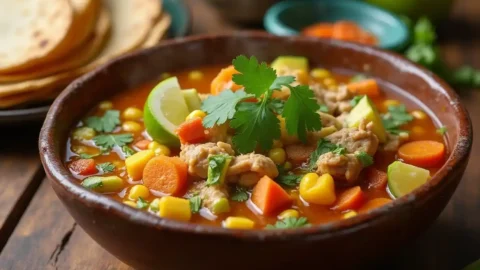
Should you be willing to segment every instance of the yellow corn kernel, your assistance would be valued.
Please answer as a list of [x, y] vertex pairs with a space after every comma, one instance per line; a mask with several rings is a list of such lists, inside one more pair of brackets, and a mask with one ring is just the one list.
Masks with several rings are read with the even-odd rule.
[[143, 117], [143, 113], [142, 110], [139, 109], [134, 107], [129, 107], [124, 110], [122, 115], [125, 120], [138, 120], [142, 118]]
[[159, 202], [159, 209], [158, 213], [160, 217], [181, 221], [189, 221], [191, 217], [191, 213], [190, 204], [189, 200], [170, 196], [166, 196], [161, 198]]
[[416, 137], [423, 136], [426, 132], [425, 128], [424, 128], [420, 126], [413, 126], [411, 130], [411, 134]]
[[408, 132], [400, 132], [399, 135], [398, 135], [401, 141], [406, 141], [408, 140], [410, 135], [409, 134]]
[[299, 140], [297, 136], [288, 134], [287, 130], [286, 129], [286, 123], [284, 118], [279, 115], [279, 116], [276, 117], [278, 118], [280, 122], [281, 136], [281, 140], [284, 145], [289, 145], [294, 144], [299, 142]]
[[286, 163], [285, 161], [284, 168], [284, 169], [288, 171], [292, 169], [293, 167], [292, 163], [287, 161]]
[[268, 155], [271, 160], [276, 164], [280, 165], [286, 162], [286, 153], [284, 149], [282, 148], [274, 148], [270, 150]]
[[147, 147], [149, 149], [154, 151], [156, 149], [160, 146], [160, 143], [156, 142], [157, 141], [153, 141], [149, 143]]
[[388, 107], [393, 106], [400, 105], [400, 102], [397, 100], [387, 99], [389, 100], [385, 100], [383, 103], [383, 107], [384, 105], [385, 109], [388, 109]]
[[230, 229], [253, 229], [255, 224], [254, 221], [244, 217], [229, 217], [224, 221], [223, 226], [224, 227]]
[[96, 134], [95, 130], [89, 127], [78, 127], [80, 128], [76, 128], [73, 133], [73, 139], [78, 140], [91, 140], [94, 136], [95, 138]]
[[73, 145], [71, 148], [72, 152], [77, 153], [75, 154], [79, 154], [88, 153], [89, 152], [89, 148], [87, 146], [79, 145]]
[[351, 218], [357, 215], [357, 212], [353, 210], [349, 211], [344, 214], [343, 213], [343, 218], [346, 219]]
[[330, 77], [331, 77], [331, 73], [328, 70], [320, 68], [316, 68], [311, 71], [311, 76], [316, 79], [324, 79]]
[[283, 143], [279, 140], [274, 140], [273, 142], [273, 146], [271, 147], [276, 148], [281, 148], [283, 147]]
[[332, 87], [332, 86], [336, 87], [337, 85], [337, 84], [336, 80], [330, 77], [329, 78], [325, 78], [323, 81], [323, 84], [328, 87]]
[[302, 179], [300, 183], [300, 195], [306, 202], [314, 204], [325, 205], [330, 205], [334, 203], [336, 199], [335, 190], [334, 180], [330, 174], [324, 174], [320, 177], [315, 173], [307, 173]]
[[139, 123], [132, 121], [125, 121], [122, 125], [122, 129], [127, 132], [131, 132], [136, 133], [142, 131], [142, 127]]
[[130, 200], [135, 201], [140, 197], [143, 199], [146, 199], [150, 194], [149, 190], [146, 186], [142, 185], [135, 185], [130, 189], [128, 197]]
[[193, 71], [191, 71], [188, 76], [189, 76], [190, 81], [191, 80], [200, 80], [202, 79], [204, 75], [201, 71], [195, 70]]
[[99, 109], [104, 110], [109, 110], [113, 108], [113, 103], [110, 101], [104, 101], [102, 102], [98, 105]]
[[157, 143], [159, 142], [153, 141], [148, 145], [148, 149], [153, 150], [156, 156], [160, 155], [169, 156], [170, 156], [171, 152], [169, 148], [167, 146]]
[[136, 208], [137, 208], [137, 204], [135, 202], [131, 201], [123, 201], [123, 203], [131, 207]]
[[186, 118], [186, 121], [192, 120], [196, 118], [200, 118], [203, 119], [206, 115], [206, 113], [204, 111], [200, 110], [196, 110], [192, 111]]
[[415, 110], [411, 112], [411, 114], [414, 118], [419, 120], [423, 120], [427, 119], [427, 114], [420, 110]]
[[143, 171], [148, 161], [155, 156], [154, 151], [150, 150], [144, 150], [139, 152], [138, 152], [133, 155], [129, 157], [125, 160], [125, 164], [129, 177], [136, 181], [142, 179], [143, 175]]
[[160, 200], [159, 198], [155, 198], [150, 204], [149, 206], [149, 210], [156, 213], [157, 212], [159, 211], [159, 206]]
[[279, 214], [278, 219], [292, 218], [292, 217], [297, 218], [299, 217], [299, 212], [297, 210], [291, 209], [289, 209], [284, 211]]

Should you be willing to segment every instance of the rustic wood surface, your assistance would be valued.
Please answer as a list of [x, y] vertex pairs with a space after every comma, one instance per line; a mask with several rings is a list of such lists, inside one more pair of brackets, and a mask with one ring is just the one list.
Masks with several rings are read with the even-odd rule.
[[[1, 128], [0, 143], [0, 270], [7, 269], [131, 269], [107, 252], [92, 240], [73, 220], [57, 198], [44, 175], [39, 159], [37, 150], [38, 126], [12, 129]], [[375, 269], [422, 269], [451, 270], [459, 269], [480, 258], [480, 217], [478, 213], [480, 206], [480, 168], [477, 164], [480, 156], [480, 91], [461, 91], [462, 98], [470, 113], [474, 127], [475, 140], [469, 165], [461, 183], [449, 204], [434, 225], [423, 235], [402, 250], [398, 256], [384, 259]], [[441, 30], [442, 49], [448, 63], [455, 66], [468, 63], [480, 69], [480, 0], [457, 0], [451, 20], [445, 23]], [[193, 33], [217, 33], [241, 28], [222, 19], [215, 11], [202, 0], [189, 0], [193, 16]]]

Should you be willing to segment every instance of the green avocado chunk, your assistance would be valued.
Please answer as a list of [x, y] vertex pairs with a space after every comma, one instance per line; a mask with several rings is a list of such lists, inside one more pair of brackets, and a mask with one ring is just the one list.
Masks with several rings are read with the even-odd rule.
[[364, 119], [373, 123], [373, 132], [378, 138], [381, 144], [382, 143], [386, 142], [386, 132], [382, 122], [382, 120], [375, 106], [371, 100], [366, 96], [364, 96], [352, 110], [346, 119], [348, 127], [358, 127], [363, 118]]
[[271, 67], [276, 70], [278, 69], [288, 67], [286, 68], [297, 70], [302, 70], [306, 73], [308, 72], [309, 68], [308, 58], [297, 56], [279, 56], [271, 63]]

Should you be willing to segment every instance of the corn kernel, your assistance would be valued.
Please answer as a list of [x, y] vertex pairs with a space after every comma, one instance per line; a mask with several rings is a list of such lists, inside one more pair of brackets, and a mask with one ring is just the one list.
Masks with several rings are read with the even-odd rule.
[[283, 147], [283, 143], [279, 140], [274, 140], [273, 142], [273, 146], [271, 147], [276, 148], [281, 148]]
[[142, 185], [135, 185], [130, 189], [128, 197], [130, 200], [135, 201], [140, 197], [143, 199], [147, 199], [150, 194], [149, 190], [146, 186]]
[[292, 169], [293, 167], [292, 163], [287, 161], [286, 163], [285, 161], [284, 168], [284, 169], [288, 171]]
[[357, 212], [353, 210], [349, 211], [344, 214], [343, 213], [343, 218], [346, 219], [351, 218], [357, 215]]
[[131, 132], [136, 133], [142, 131], [142, 127], [139, 123], [132, 121], [125, 121], [122, 125], [122, 129], [127, 132]]
[[286, 162], [286, 153], [284, 149], [282, 148], [274, 148], [270, 150], [268, 154], [269, 158], [276, 164], [280, 165]]
[[206, 115], [206, 113], [204, 111], [200, 110], [196, 110], [192, 111], [186, 118], [186, 121], [192, 120], [196, 118], [200, 118], [203, 119]]
[[279, 214], [278, 219], [292, 218], [292, 217], [297, 218], [299, 217], [299, 212], [297, 210], [291, 209], [289, 209], [284, 211]]
[[413, 127], [412, 127], [411, 131], [412, 135], [417, 136], [415, 137], [423, 136], [426, 132], [425, 128], [424, 128], [420, 126], [415, 126]]
[[142, 179], [143, 175], [143, 171], [148, 161], [153, 158], [155, 154], [152, 150], [145, 150], [138, 152], [133, 155], [125, 159], [125, 164], [129, 177], [136, 181]]
[[334, 180], [330, 174], [324, 174], [320, 177], [315, 173], [307, 173], [302, 179], [300, 183], [300, 195], [306, 202], [314, 204], [323, 205], [330, 205], [334, 203], [336, 199]]
[[401, 141], [406, 141], [408, 140], [410, 135], [409, 134], [408, 132], [400, 132], [399, 135], [398, 135]]
[[192, 80], [200, 80], [202, 79], [204, 75], [201, 71], [195, 70], [196, 71], [191, 71], [189, 74], [189, 79]]
[[166, 156], [170, 156], [171, 152], [169, 148], [167, 146], [156, 143], [159, 144], [154, 146], [156, 147], [151, 148], [154, 152], [156, 156], [162, 155]]
[[143, 113], [140, 109], [133, 107], [129, 107], [124, 110], [122, 115], [124, 119], [129, 120], [138, 120], [142, 118], [143, 117]]
[[247, 218], [241, 217], [229, 217], [224, 221], [223, 226], [224, 228], [233, 229], [253, 229], [255, 224], [254, 221], [251, 220]]
[[337, 84], [336, 80], [330, 77], [329, 78], [325, 78], [323, 81], [323, 84], [328, 87], [335, 86], [335, 88]]
[[189, 200], [170, 196], [166, 196], [161, 198], [159, 202], [159, 209], [158, 213], [160, 217], [181, 221], [189, 221], [191, 217], [191, 213], [190, 204]]
[[411, 114], [414, 118], [419, 120], [423, 120], [427, 119], [427, 114], [420, 110], [415, 110], [411, 112]]
[[311, 76], [316, 79], [324, 79], [330, 77], [331, 77], [331, 73], [328, 70], [320, 68], [316, 68], [311, 71]]
[[99, 109], [104, 110], [109, 110], [113, 108], [113, 103], [110, 101], [104, 101], [102, 102], [98, 105]]
[[385, 109], [388, 109], [388, 107], [393, 106], [399, 105], [401, 103], [397, 100], [387, 99], [389, 100], [385, 100], [383, 103], [383, 107], [384, 105]]
[[95, 130], [89, 127], [82, 127], [75, 129], [73, 133], [73, 139], [78, 140], [90, 140], [94, 138], [96, 134]]
[[131, 201], [123, 201], [123, 203], [131, 207], [136, 208], [137, 208], [137, 204], [135, 202]]

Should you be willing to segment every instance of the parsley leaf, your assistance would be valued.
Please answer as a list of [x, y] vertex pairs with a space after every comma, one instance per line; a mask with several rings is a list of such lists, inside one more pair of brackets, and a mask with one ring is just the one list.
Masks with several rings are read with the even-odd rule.
[[346, 148], [340, 145], [338, 145], [337, 144], [336, 149], [335, 149], [331, 152], [338, 155], [345, 155], [346, 153]]
[[81, 185], [86, 188], [91, 189], [100, 188], [98, 187], [103, 187], [103, 182], [101, 177], [93, 176], [94, 177], [89, 177], [82, 181]]
[[429, 19], [425, 17], [423, 17], [418, 20], [413, 29], [414, 37], [414, 43], [417, 44], [422, 44], [431, 45], [435, 43], [437, 37], [435, 29], [433, 25]]
[[190, 208], [192, 213], [195, 214], [199, 212], [202, 206], [202, 201], [201, 197], [197, 195], [198, 196], [196, 196], [189, 198]]
[[311, 154], [307, 168], [309, 171], [313, 171], [317, 166], [316, 163], [319, 157], [324, 154], [330, 152], [334, 151], [337, 147], [338, 146], [334, 144], [323, 138], [319, 141], [318, 142], [316, 150]]
[[356, 153], [356, 156], [359, 161], [360, 161], [363, 166], [363, 167], [367, 167], [373, 164], [374, 162], [373, 158], [370, 155], [363, 151], [359, 151], [361, 152]]
[[109, 134], [99, 135], [93, 138], [95, 145], [102, 148], [102, 150], [107, 151], [111, 149], [115, 146], [123, 147], [125, 145], [132, 142], [133, 138], [132, 134]]
[[406, 110], [406, 109], [405, 105], [401, 104], [403, 105], [393, 105], [388, 107], [388, 113], [384, 115], [383, 114], [382, 120], [384, 127], [388, 133], [397, 134], [404, 132], [398, 128], [400, 128], [403, 125], [413, 120], [413, 116], [409, 114]]
[[355, 96], [350, 102], [350, 106], [351, 104], [352, 108], [356, 106], [365, 95], [359, 95]]
[[249, 199], [249, 195], [246, 188], [237, 186], [235, 189], [235, 191], [231, 197], [231, 200], [239, 202], [243, 202], [248, 200]]
[[101, 163], [96, 166], [98, 170], [102, 171], [104, 173], [109, 173], [114, 171], [115, 169], [115, 165], [113, 163], [109, 162], [104, 162], [106, 163]]
[[435, 131], [439, 134], [442, 135], [442, 136], [446, 134], [447, 130], [447, 127], [445, 126], [443, 126], [439, 128]]
[[149, 205], [149, 203], [141, 197], [138, 197], [137, 204], [137, 208], [142, 209], [146, 209]]
[[357, 82], [362, 81], [368, 79], [368, 77], [366, 75], [362, 74], [358, 74], [354, 75], [354, 76], [350, 78], [350, 82]]
[[286, 229], [295, 228], [306, 227], [310, 226], [307, 219], [304, 217], [297, 218], [293, 217], [290, 217], [277, 221], [275, 225], [267, 225], [266, 228], [269, 229]]
[[[254, 151], [259, 143], [261, 149], [266, 150], [271, 148], [275, 139], [279, 139], [281, 134], [280, 129], [280, 122], [274, 113], [269, 108], [269, 99], [265, 99], [260, 103], [241, 103], [234, 118], [229, 125], [237, 131], [232, 140], [235, 146], [240, 153], [248, 153]], [[285, 105], [284, 114], [286, 107]]]
[[287, 172], [284, 167], [284, 166], [277, 165], [278, 171], [279, 171], [279, 175], [275, 180], [276, 182], [285, 187], [291, 188], [295, 187], [300, 184], [300, 179], [301, 181], [302, 176]]
[[285, 119], [287, 132], [292, 135], [296, 134], [301, 141], [306, 142], [307, 140], [307, 131], [313, 131], [320, 130], [322, 126], [320, 118], [316, 112], [320, 109], [320, 107], [315, 99], [313, 91], [307, 86], [303, 85], [293, 87], [289, 86], [291, 94], [286, 103], [282, 115]]
[[224, 179], [226, 174], [226, 170], [227, 170], [231, 160], [231, 156], [221, 154], [219, 155], [210, 155], [208, 158], [208, 177], [206, 182], [208, 186], [215, 185], [222, 183]]
[[136, 153], [135, 150], [134, 150], [128, 146], [126, 145], [125, 144], [122, 148], [122, 152], [124, 153], [125, 157], [129, 157]]
[[244, 99], [253, 96], [251, 95], [247, 95], [244, 90], [240, 90], [233, 92], [229, 89], [222, 91], [218, 96], [210, 96], [203, 102], [202, 107], [203, 111], [207, 112], [207, 116], [203, 120], [203, 125], [208, 128], [212, 128], [215, 124], [220, 125], [224, 123], [228, 120], [233, 118], [236, 112], [236, 108], [238, 103]]
[[269, 67], [265, 62], [259, 63], [256, 57], [252, 56], [249, 60], [245, 55], [240, 55], [232, 61], [233, 65], [238, 72], [241, 72], [238, 74], [233, 74], [232, 80], [238, 85], [244, 86], [246, 92], [250, 94], [254, 94], [256, 97], [260, 97], [266, 93], [271, 87], [277, 78], [276, 73], [274, 69]]
[[120, 124], [120, 112], [117, 110], [107, 110], [103, 116], [101, 117], [96, 116], [88, 117], [85, 121], [85, 122], [87, 126], [94, 129], [98, 132], [111, 132], [114, 130], [116, 126]]

